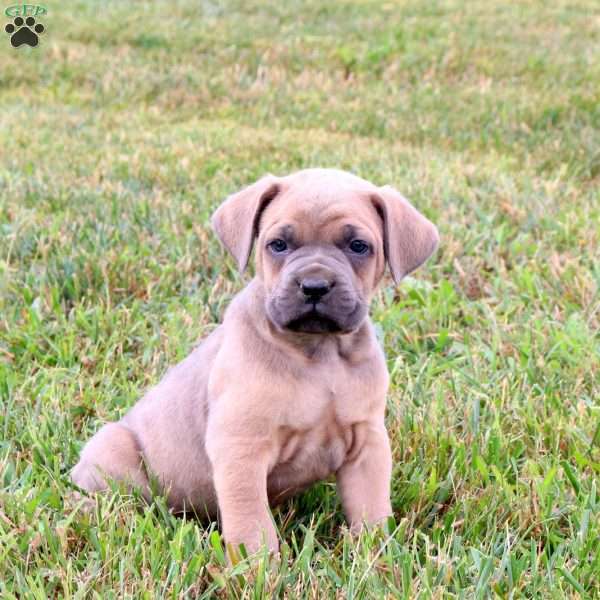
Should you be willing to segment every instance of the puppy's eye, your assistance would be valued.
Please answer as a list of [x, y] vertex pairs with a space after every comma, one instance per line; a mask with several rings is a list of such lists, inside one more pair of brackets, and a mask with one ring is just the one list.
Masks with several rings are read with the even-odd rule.
[[354, 240], [349, 243], [349, 248], [353, 253], [365, 255], [369, 250], [369, 244], [365, 241], [358, 239]]
[[284, 240], [280, 239], [276, 239], [272, 241], [266, 246], [274, 253], [281, 253], [286, 251], [288, 247], [286, 242]]

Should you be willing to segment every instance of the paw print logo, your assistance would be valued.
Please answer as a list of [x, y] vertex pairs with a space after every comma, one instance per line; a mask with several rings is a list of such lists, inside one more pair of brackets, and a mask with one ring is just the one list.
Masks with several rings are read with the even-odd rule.
[[16, 48], [24, 44], [34, 47], [38, 45], [39, 39], [38, 35], [43, 33], [45, 29], [41, 23], [36, 23], [34, 17], [30, 16], [24, 19], [18, 15], [13, 21], [5, 26], [6, 33], [11, 35], [10, 40], [12, 46]]

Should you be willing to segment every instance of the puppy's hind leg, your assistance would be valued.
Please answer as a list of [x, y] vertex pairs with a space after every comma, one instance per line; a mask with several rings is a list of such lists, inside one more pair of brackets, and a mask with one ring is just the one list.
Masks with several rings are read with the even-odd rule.
[[110, 480], [120, 481], [133, 488], [138, 488], [145, 498], [150, 498], [150, 486], [143, 462], [141, 449], [132, 431], [121, 423], [111, 423], [102, 427], [85, 446], [78, 464], [74, 467], [71, 476], [74, 483], [89, 492], [94, 492], [108, 489]]

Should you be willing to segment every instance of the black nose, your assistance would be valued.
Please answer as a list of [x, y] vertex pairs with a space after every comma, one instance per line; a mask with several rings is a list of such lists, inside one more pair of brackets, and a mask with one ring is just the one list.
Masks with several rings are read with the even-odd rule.
[[307, 278], [302, 280], [300, 284], [301, 289], [304, 295], [311, 300], [318, 300], [328, 293], [332, 286], [326, 279]]

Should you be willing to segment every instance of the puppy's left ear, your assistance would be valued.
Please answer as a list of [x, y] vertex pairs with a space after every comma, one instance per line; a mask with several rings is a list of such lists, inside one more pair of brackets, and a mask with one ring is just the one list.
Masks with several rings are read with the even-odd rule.
[[415, 270], [427, 260], [437, 248], [439, 241], [439, 235], [436, 226], [417, 210], [396, 190], [390, 186], [383, 186], [373, 197], [374, 204], [383, 219], [384, 229], [384, 252], [394, 280], [397, 284], [408, 274]]
[[280, 191], [280, 179], [269, 174], [248, 187], [230, 196], [220, 205], [211, 218], [211, 223], [221, 242], [236, 260], [240, 271], [244, 271], [248, 263], [254, 240], [258, 233], [258, 226], [261, 214], [269, 203]]

